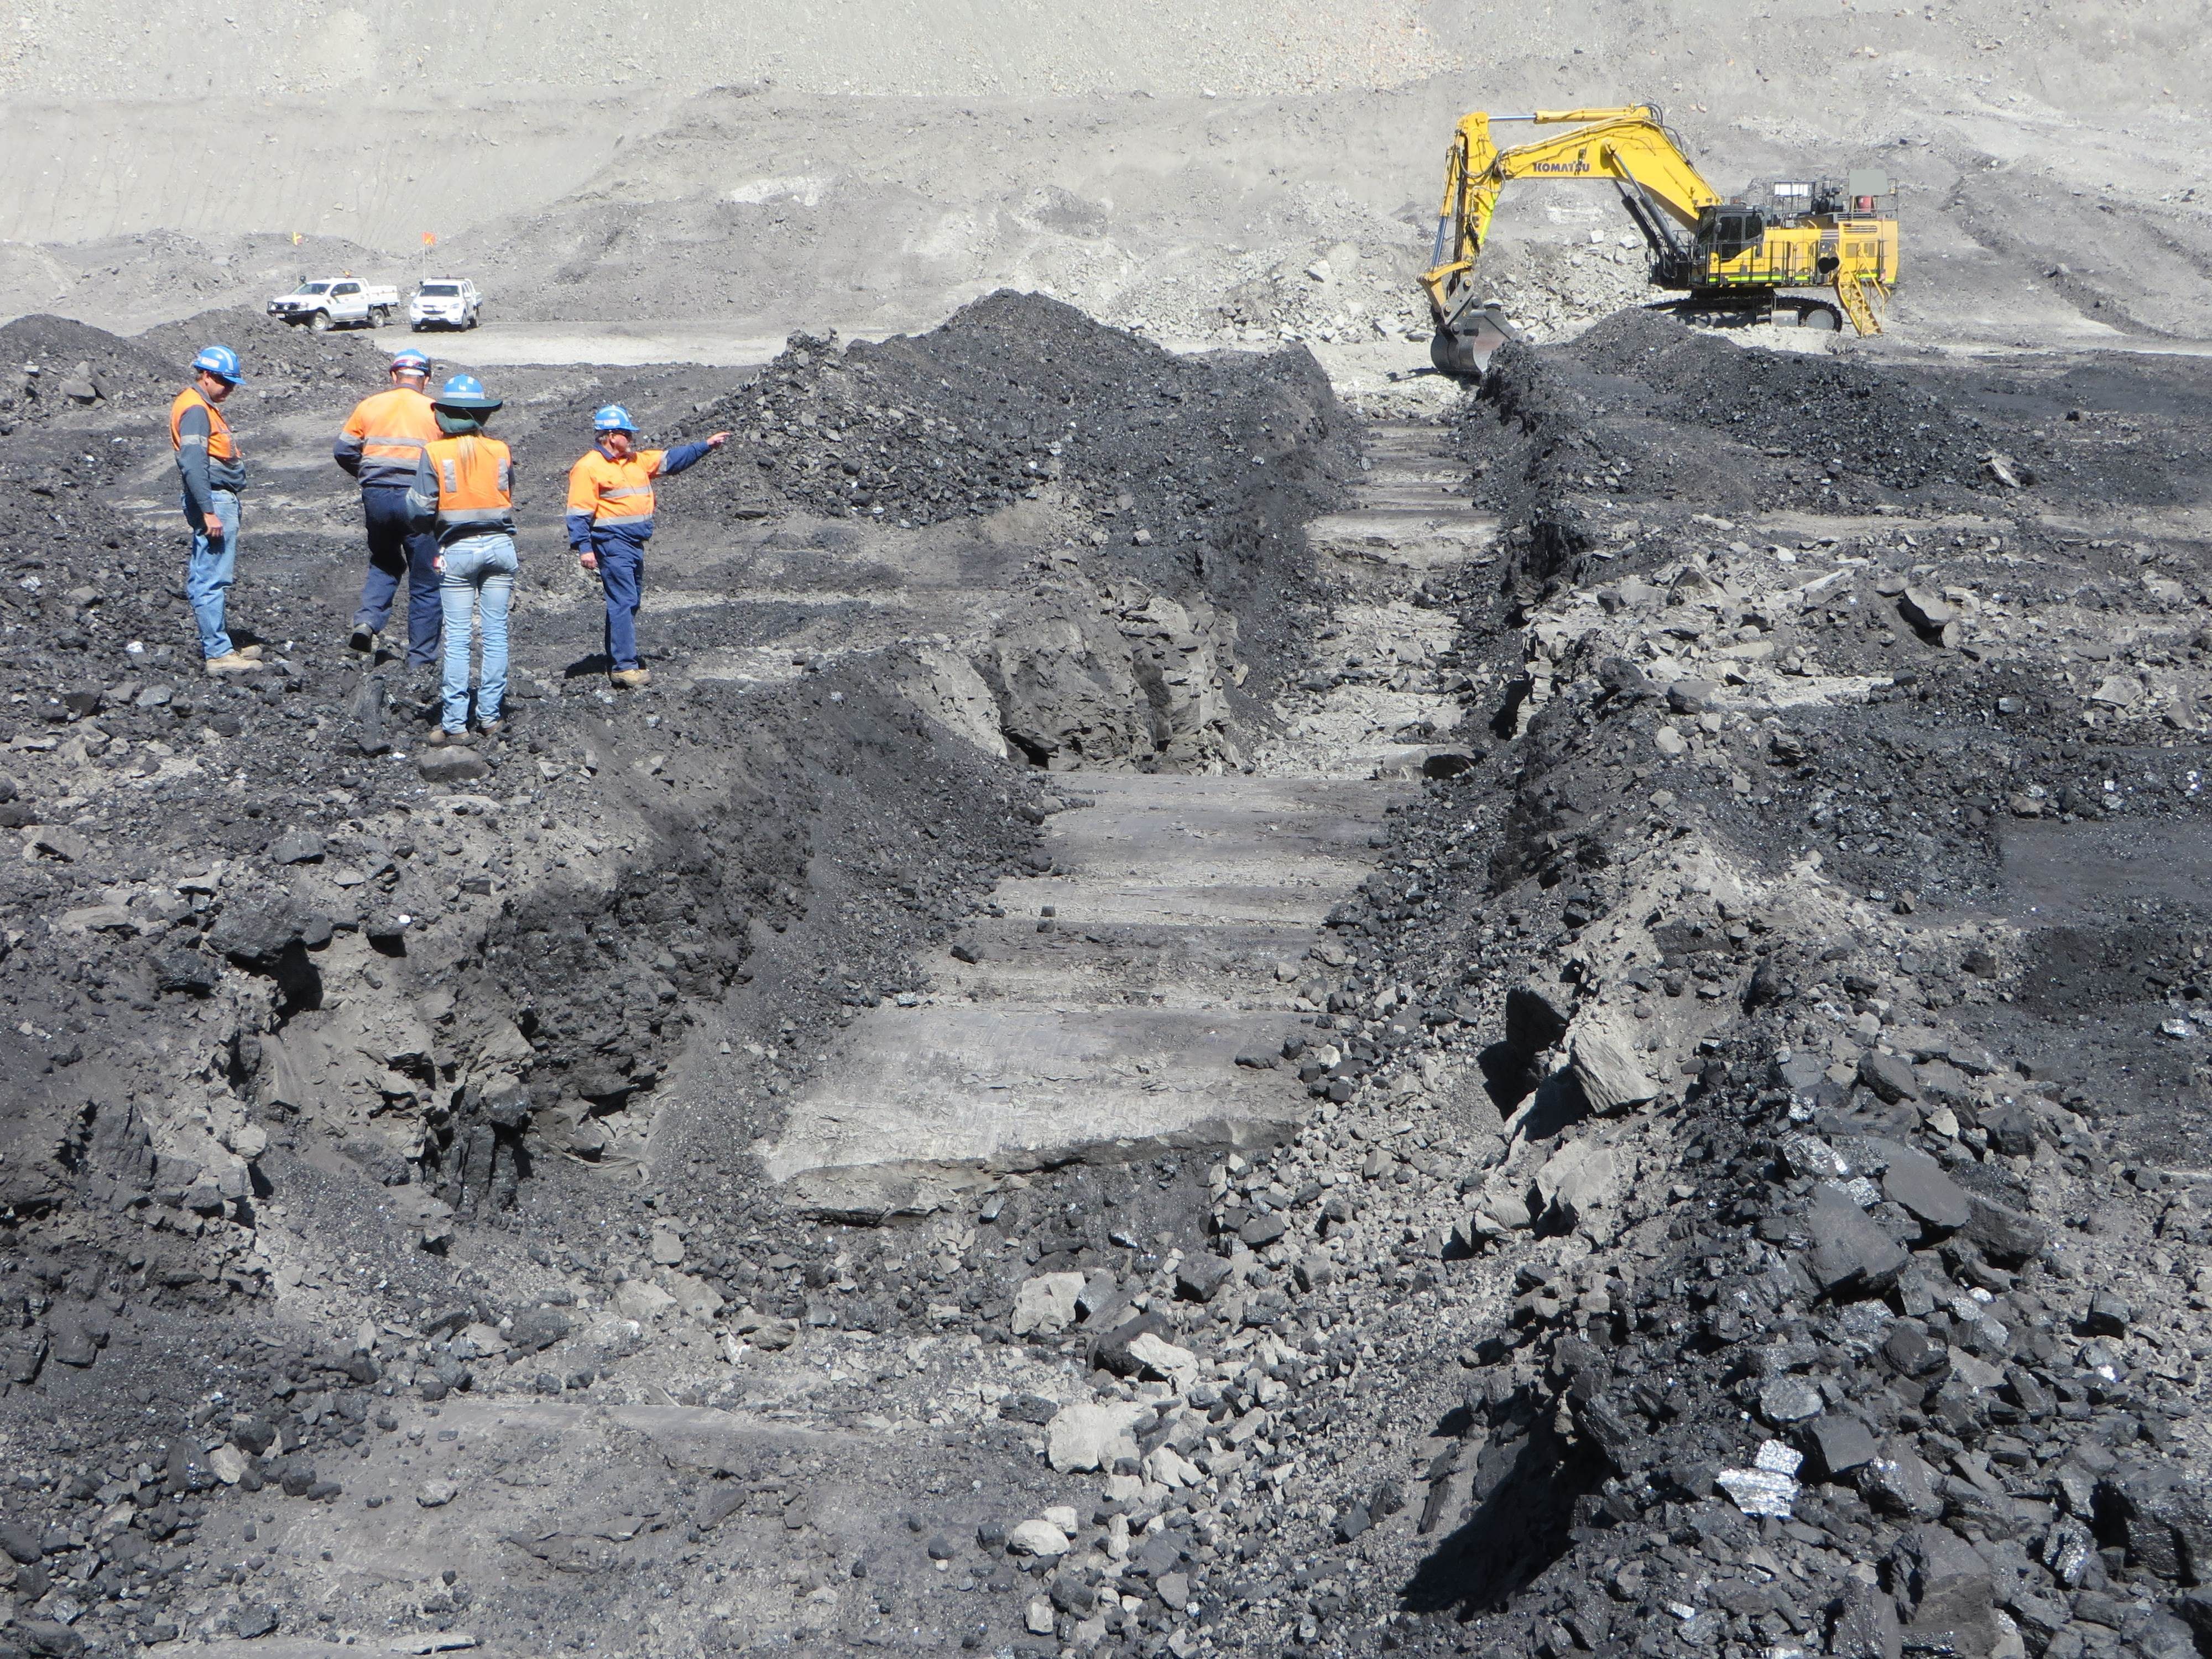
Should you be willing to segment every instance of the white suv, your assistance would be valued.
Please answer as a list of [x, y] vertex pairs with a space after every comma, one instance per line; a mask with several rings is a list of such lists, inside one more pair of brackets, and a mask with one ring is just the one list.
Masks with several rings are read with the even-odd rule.
[[466, 279], [425, 278], [417, 287], [410, 301], [409, 313], [410, 330], [419, 331], [430, 327], [474, 329], [480, 320], [481, 296], [473, 283]]

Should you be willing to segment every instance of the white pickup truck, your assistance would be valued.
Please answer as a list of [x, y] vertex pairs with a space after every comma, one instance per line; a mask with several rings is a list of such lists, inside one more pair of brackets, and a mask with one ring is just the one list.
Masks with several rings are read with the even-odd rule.
[[319, 334], [335, 326], [360, 325], [377, 328], [389, 324], [400, 302], [397, 287], [371, 285], [347, 276], [304, 282], [293, 292], [273, 298], [267, 303], [268, 314], [289, 325], [305, 325]]
[[471, 280], [428, 276], [419, 283], [409, 305], [410, 328], [416, 332], [429, 327], [473, 329], [479, 321], [482, 296]]

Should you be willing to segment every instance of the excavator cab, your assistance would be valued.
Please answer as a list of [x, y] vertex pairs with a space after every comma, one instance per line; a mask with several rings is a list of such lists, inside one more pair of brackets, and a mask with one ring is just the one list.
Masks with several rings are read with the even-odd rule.
[[1759, 208], [1733, 202], [1705, 210], [1698, 234], [1699, 251], [1722, 262], [1731, 261], [1761, 245], [1767, 228], [1765, 216]]

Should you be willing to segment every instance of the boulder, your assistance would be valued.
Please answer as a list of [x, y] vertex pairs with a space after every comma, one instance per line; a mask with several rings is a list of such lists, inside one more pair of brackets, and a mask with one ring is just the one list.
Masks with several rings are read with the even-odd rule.
[[1539, 1170], [1534, 1182], [1540, 1208], [1553, 1225], [1565, 1231], [1589, 1223], [1600, 1211], [1609, 1211], [1616, 1206], [1622, 1174], [1620, 1157], [1614, 1150], [1586, 1139], [1567, 1141]]
[[1572, 1073], [1592, 1110], [1602, 1115], [1619, 1111], [1654, 1099], [1660, 1092], [1659, 1085], [1650, 1077], [1630, 1039], [1610, 1021], [1585, 1018], [1577, 1022], [1571, 1040], [1571, 1063]]
[[1137, 1453], [1133, 1431], [1135, 1423], [1146, 1415], [1146, 1407], [1128, 1401], [1101, 1404], [1070, 1404], [1054, 1413], [1047, 1426], [1047, 1457], [1053, 1468], [1062, 1473], [1109, 1468], [1123, 1446], [1133, 1459]]
[[1054, 1334], [1066, 1330], [1075, 1321], [1077, 1298], [1085, 1286], [1085, 1276], [1078, 1272], [1048, 1273], [1028, 1279], [1018, 1287], [1014, 1299], [1011, 1326], [1013, 1334]]

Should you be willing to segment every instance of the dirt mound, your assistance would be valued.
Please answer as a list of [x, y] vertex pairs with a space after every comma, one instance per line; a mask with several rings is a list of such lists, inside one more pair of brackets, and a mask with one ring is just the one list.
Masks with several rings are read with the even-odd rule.
[[4, 436], [21, 422], [40, 420], [102, 404], [128, 404], [159, 395], [175, 374], [169, 364], [141, 344], [79, 322], [47, 315], [33, 315], [0, 325], [0, 430]]
[[1102, 574], [1228, 606], [1256, 644], [1282, 633], [1281, 605], [1297, 561], [1279, 544], [1334, 496], [1351, 463], [1351, 429], [1309, 354], [1177, 356], [1042, 295], [1002, 291], [970, 304], [931, 332], [836, 349], [832, 341], [799, 336], [754, 384], [705, 411], [708, 423], [727, 423], [752, 463], [714, 474], [712, 500], [732, 520], [782, 508], [924, 525], [986, 515], [1024, 501], [1046, 502], [1084, 525], [1080, 543], [1061, 537]]
[[276, 373], [298, 378], [339, 370], [349, 375], [380, 374], [389, 355], [374, 331], [337, 331], [323, 335], [274, 320], [258, 306], [248, 303], [216, 308], [147, 331], [137, 338], [145, 348], [182, 366], [207, 343], [220, 342], [237, 351], [248, 380]]
[[1716, 428], [1875, 479], [1894, 489], [1914, 490], [1936, 483], [1969, 484], [1976, 478], [1985, 448], [1961, 428], [1957, 410], [1912, 383], [1863, 363], [1830, 357], [1744, 349], [1660, 313], [1638, 309], [1620, 312], [1589, 330], [1567, 349], [1571, 360], [1598, 374], [1632, 379], [1649, 387], [1671, 417]]

